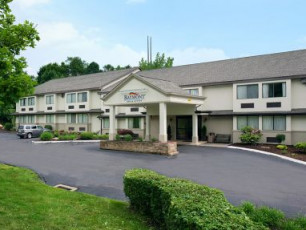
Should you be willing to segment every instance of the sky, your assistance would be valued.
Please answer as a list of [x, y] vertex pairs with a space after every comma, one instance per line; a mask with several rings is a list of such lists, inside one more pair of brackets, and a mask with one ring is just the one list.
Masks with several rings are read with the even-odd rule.
[[306, 1], [301, 0], [201, 0], [80, 0], [15, 0], [10, 5], [18, 23], [28, 20], [35, 24], [40, 34], [41, 39], [35, 48], [26, 50], [22, 55], [27, 58], [28, 65], [27, 72], [34, 76], [41, 66], [53, 62], [61, 62], [72, 56], [78, 56], [88, 62], [95, 61], [102, 67], [106, 64], [137, 66], [140, 59], [146, 56], [146, 39], [148, 34], [153, 40], [153, 57], [158, 52], [164, 53], [168, 56], [174, 57], [174, 65], [180, 65], [263, 54], [281, 52], [306, 48]]

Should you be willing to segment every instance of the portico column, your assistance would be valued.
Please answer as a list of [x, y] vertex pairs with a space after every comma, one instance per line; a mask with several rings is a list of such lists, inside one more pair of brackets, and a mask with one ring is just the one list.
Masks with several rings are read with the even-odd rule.
[[193, 123], [192, 131], [193, 135], [192, 136], [192, 143], [197, 144], [198, 144], [198, 116], [197, 114], [193, 114], [192, 117], [192, 125]]
[[115, 134], [116, 136], [115, 127], [115, 120], [116, 122], [115, 113], [115, 106], [110, 106], [109, 111], [109, 140], [115, 140]]
[[162, 102], [160, 103], [159, 104], [159, 141], [162, 142], [167, 142], [167, 107], [166, 103]]
[[150, 136], [150, 114], [149, 116], [147, 112], [146, 117], [146, 127], [145, 140], [148, 141], [151, 139]]

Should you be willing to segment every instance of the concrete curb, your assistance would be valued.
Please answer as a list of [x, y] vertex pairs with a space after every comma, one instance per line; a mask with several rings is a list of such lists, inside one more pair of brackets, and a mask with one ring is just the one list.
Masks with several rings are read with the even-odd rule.
[[246, 148], [233, 146], [228, 146], [227, 148], [243, 150], [253, 152], [259, 153], [271, 156], [273, 156], [286, 160], [300, 164], [305, 165], [306, 167], [306, 162], [304, 161], [299, 160], [284, 156], [283, 156], [276, 154], [270, 152], [264, 151], [253, 149]]
[[37, 144], [51, 144], [66, 143], [98, 143], [102, 140], [71, 140], [67, 141], [32, 141], [32, 143]]

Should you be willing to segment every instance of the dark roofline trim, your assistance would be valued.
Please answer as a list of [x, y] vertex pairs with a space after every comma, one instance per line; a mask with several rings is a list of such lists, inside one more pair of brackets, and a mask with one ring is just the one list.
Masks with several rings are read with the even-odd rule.
[[297, 115], [306, 115], [306, 108], [305, 110], [301, 110], [283, 111], [277, 111], [259, 112], [234, 112], [229, 110], [223, 111], [196, 111], [194, 112], [200, 115], [203, 114], [210, 116], [238, 116], [257, 115]]
[[18, 112], [10, 114], [14, 116], [29, 115], [47, 115], [64, 114], [77, 114], [81, 113], [82, 114], [91, 113], [89, 114], [100, 113], [98, 114], [102, 113], [102, 110], [94, 110], [90, 111], [64, 111], [48, 112], [40, 111], [32, 113], [18, 113]]

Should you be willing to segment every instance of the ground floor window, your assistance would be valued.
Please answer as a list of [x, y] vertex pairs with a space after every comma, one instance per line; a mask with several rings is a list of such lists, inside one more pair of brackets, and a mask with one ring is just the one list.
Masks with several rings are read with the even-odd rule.
[[47, 116], [46, 114], [46, 123], [49, 124], [54, 123], [54, 115], [52, 115], [48, 114]]
[[247, 126], [257, 129], [259, 129], [259, 116], [238, 116], [237, 119], [237, 129], [240, 130], [245, 127]]
[[140, 118], [136, 117], [134, 118], [128, 118], [128, 128], [131, 129], [135, 129], [140, 128]]
[[78, 123], [83, 124], [87, 123], [88, 121], [88, 115], [86, 114], [78, 114]]
[[76, 114], [67, 114], [67, 123], [72, 124], [76, 123]]
[[263, 130], [268, 131], [273, 131], [271, 130], [280, 131], [285, 131], [286, 129], [286, 116], [263, 116]]
[[109, 118], [103, 118], [103, 128], [108, 129], [109, 129], [110, 125], [109, 124]]

